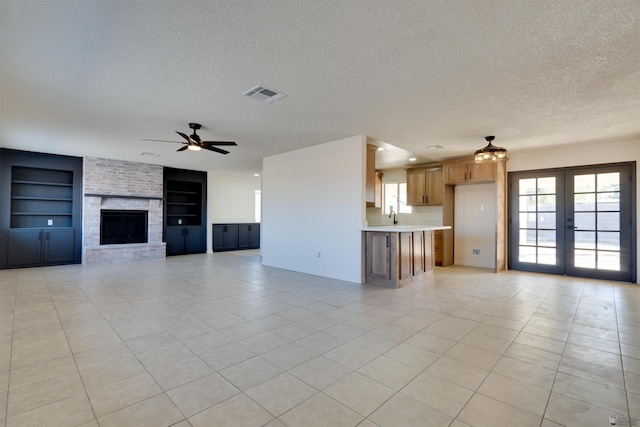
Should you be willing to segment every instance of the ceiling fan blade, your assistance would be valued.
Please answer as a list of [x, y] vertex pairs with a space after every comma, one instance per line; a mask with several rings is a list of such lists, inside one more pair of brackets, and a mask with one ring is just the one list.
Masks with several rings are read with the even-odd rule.
[[176, 133], [183, 137], [186, 141], [190, 143], [193, 142], [189, 136], [181, 132], [177, 131], [176, 132]]
[[177, 150], [176, 151], [178, 152], [186, 150], [188, 147], [188, 145], [185, 145]]
[[237, 144], [236, 142], [228, 141], [202, 141], [203, 144], [205, 144], [217, 146], [237, 146]]
[[208, 145], [204, 145], [201, 147], [208, 150], [217, 152], [221, 154], [225, 154], [225, 155], [229, 153], [228, 151], [224, 150], [214, 147]]
[[142, 139], [142, 141], [158, 142], [162, 142], [177, 143], [182, 144], [185, 142], [177, 141], [162, 140], [150, 139]]

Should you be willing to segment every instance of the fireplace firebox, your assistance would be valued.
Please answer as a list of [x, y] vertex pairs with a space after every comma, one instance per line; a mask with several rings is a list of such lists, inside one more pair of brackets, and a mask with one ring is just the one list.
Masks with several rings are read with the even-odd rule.
[[100, 245], [119, 244], [148, 243], [148, 212], [139, 210], [113, 210], [101, 209], [100, 232]]

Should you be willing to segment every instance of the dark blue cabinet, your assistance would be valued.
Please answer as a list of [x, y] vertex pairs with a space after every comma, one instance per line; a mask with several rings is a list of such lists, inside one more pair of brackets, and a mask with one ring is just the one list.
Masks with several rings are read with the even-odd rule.
[[238, 223], [234, 224], [212, 224], [212, 233], [213, 241], [212, 248], [214, 252], [219, 251], [225, 251], [247, 249], [255, 249], [260, 247], [260, 223]]

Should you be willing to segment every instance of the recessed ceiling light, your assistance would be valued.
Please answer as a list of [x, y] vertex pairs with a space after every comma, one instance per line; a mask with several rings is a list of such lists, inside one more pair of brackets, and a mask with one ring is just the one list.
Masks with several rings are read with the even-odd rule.
[[427, 150], [436, 150], [445, 148], [444, 146], [437, 144], [439, 145], [434, 145], [426, 147]]
[[144, 156], [154, 157], [158, 157], [162, 155], [161, 154], [149, 152], [140, 152], [139, 155]]
[[415, 157], [410, 157], [408, 160], [408, 161], [413, 162], [417, 160], [417, 158]]
[[378, 146], [377, 151], [384, 151], [384, 148], [383, 147], [379, 147]]
[[261, 175], [257, 173], [254, 173], [253, 175], [254, 177], [258, 177]]

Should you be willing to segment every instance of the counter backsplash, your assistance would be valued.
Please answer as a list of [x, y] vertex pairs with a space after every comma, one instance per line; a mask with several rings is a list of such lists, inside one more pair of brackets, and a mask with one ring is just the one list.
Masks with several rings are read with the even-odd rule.
[[[416, 206], [412, 208], [412, 213], [401, 213], [396, 216], [399, 225], [405, 225], [442, 224], [442, 207], [438, 206]], [[389, 214], [382, 214], [383, 210], [380, 208], [367, 208], [366, 214], [366, 218], [369, 225], [393, 225], [393, 218], [389, 218]]]

